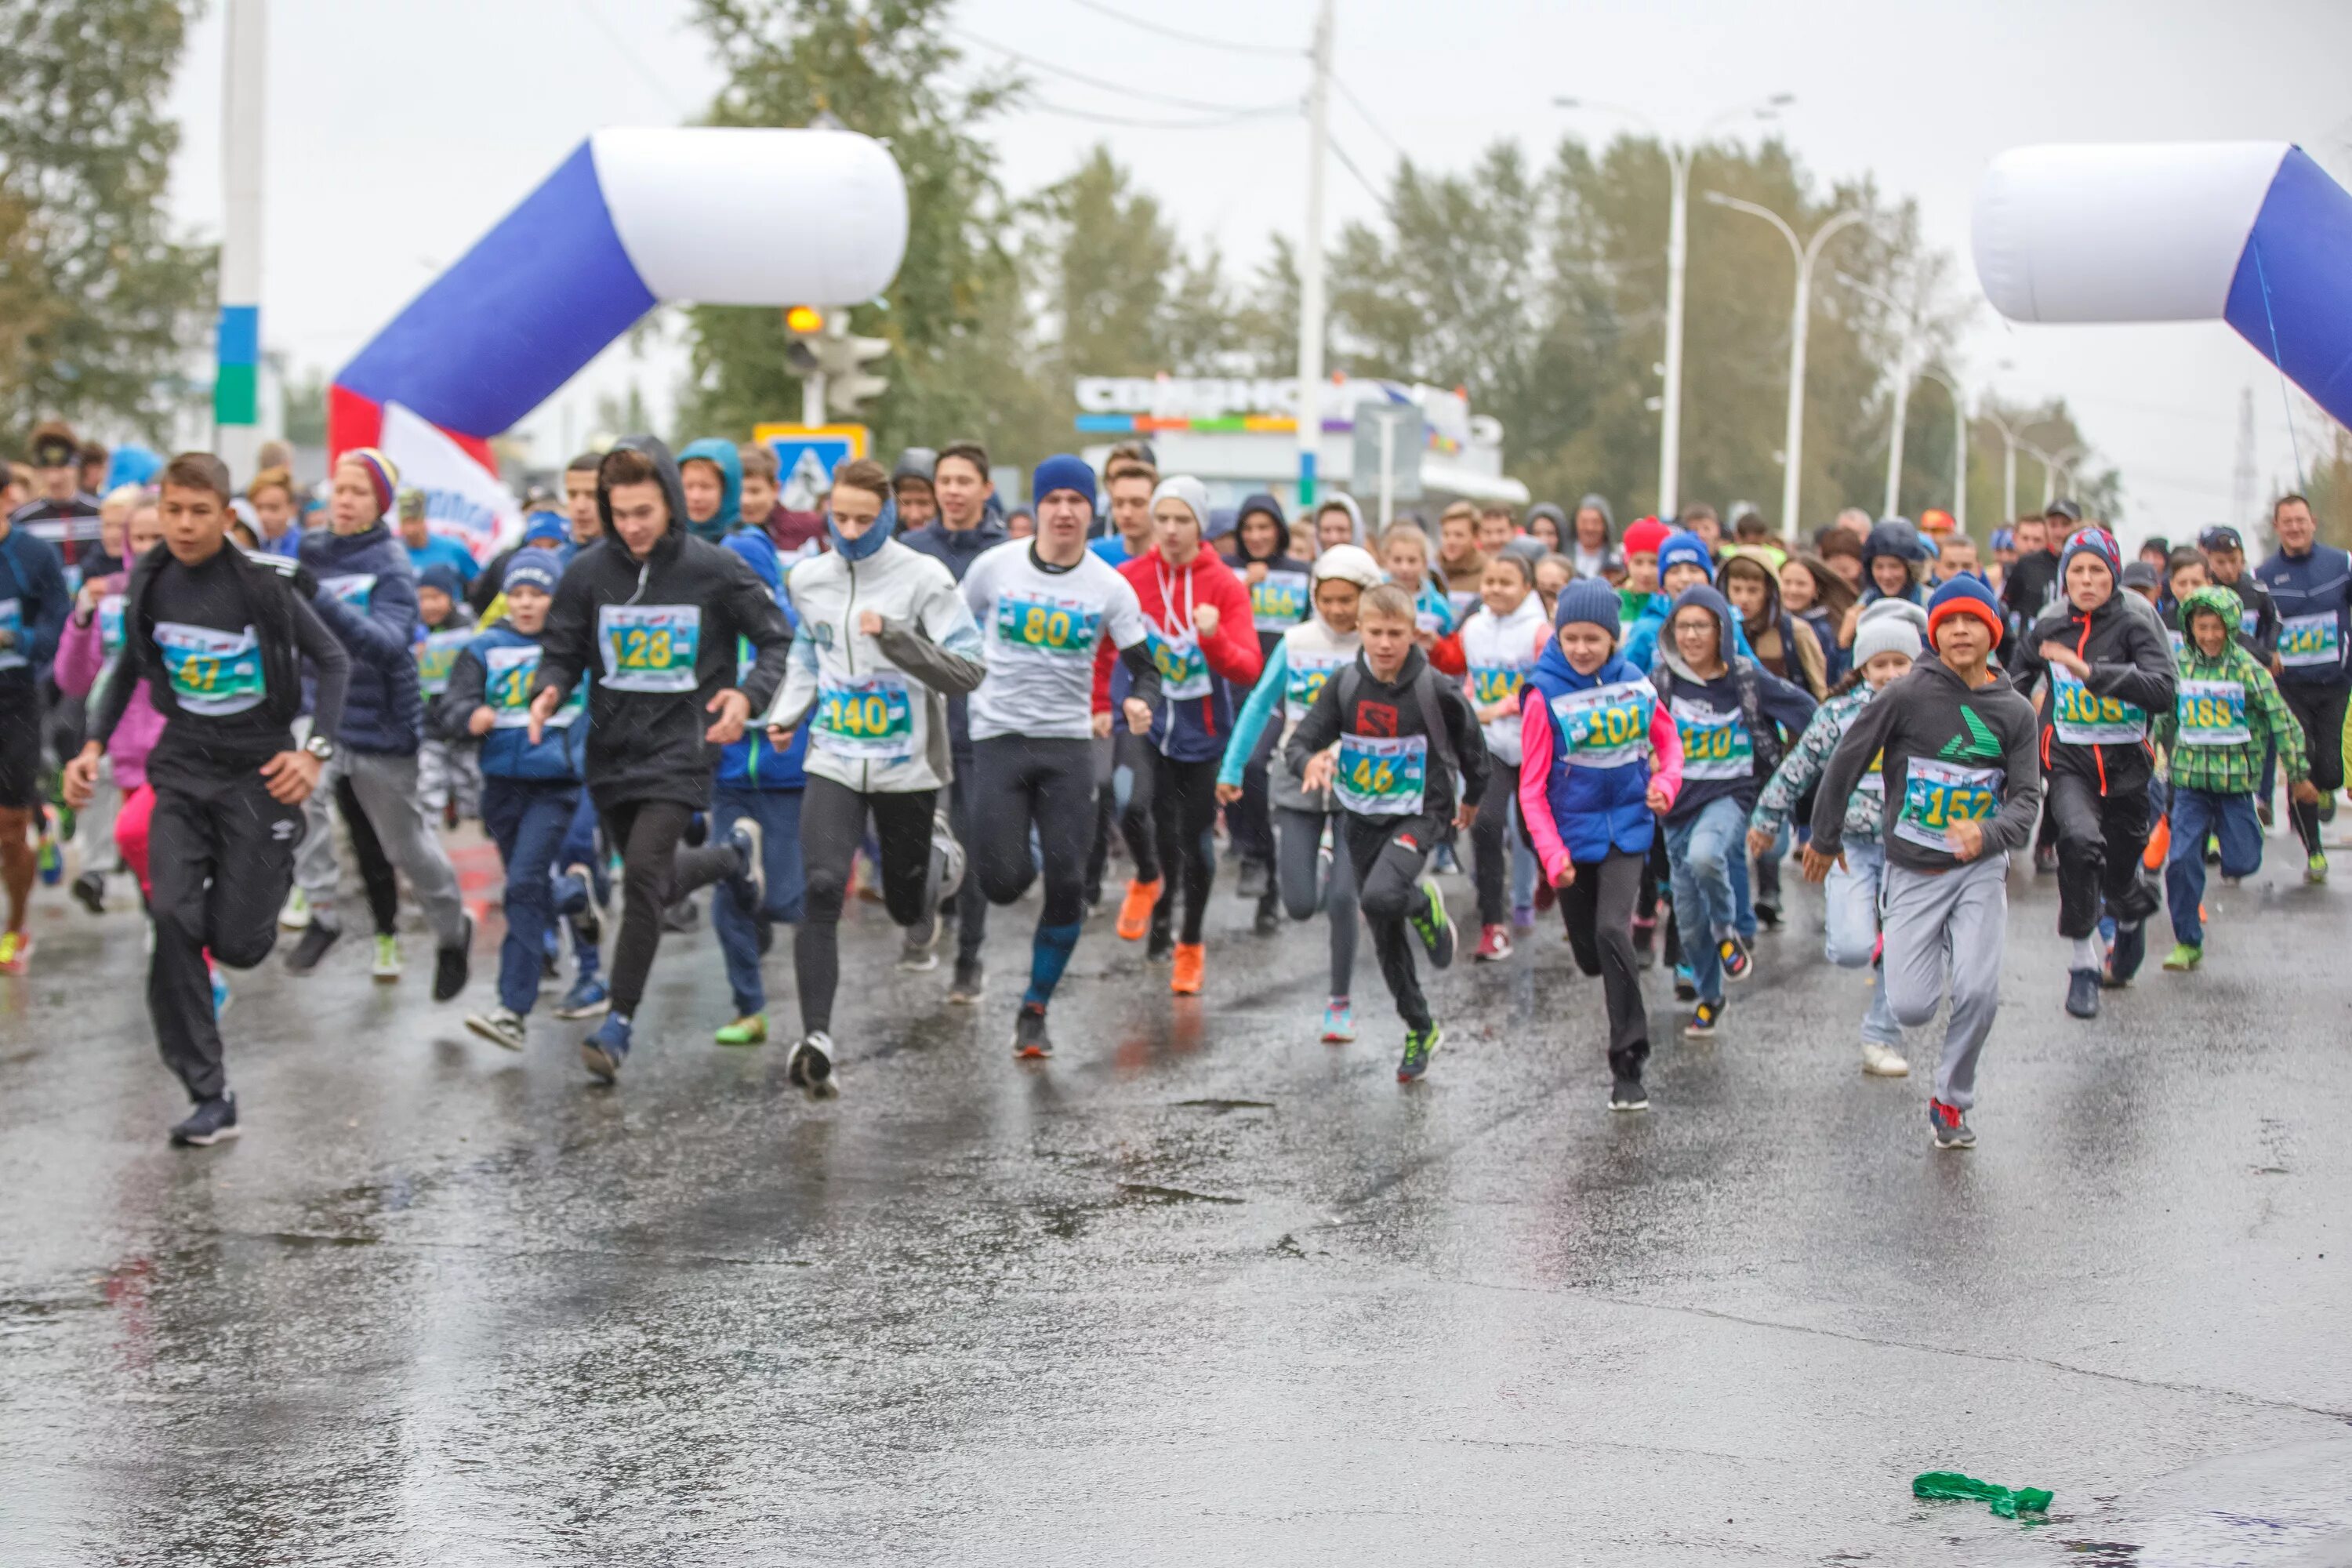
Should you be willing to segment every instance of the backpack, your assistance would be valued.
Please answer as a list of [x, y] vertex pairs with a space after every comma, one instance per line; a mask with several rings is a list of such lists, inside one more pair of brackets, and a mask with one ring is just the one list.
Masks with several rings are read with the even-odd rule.
[[[1445, 726], [1436, 684], [1439, 678], [1435, 668], [1425, 662], [1413, 682], [1413, 697], [1429, 739], [1433, 757], [1444, 768], [1446, 778], [1458, 778], [1459, 772], [1449, 730]], [[1361, 684], [1363, 669], [1360, 660], [1351, 660], [1336, 679], [1337, 697], [1343, 732]]]

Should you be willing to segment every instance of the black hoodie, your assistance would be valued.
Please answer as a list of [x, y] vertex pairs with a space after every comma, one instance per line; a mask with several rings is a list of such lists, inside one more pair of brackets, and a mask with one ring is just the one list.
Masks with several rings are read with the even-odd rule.
[[[2101, 794], [2145, 787], [2154, 772], [2154, 754], [2147, 734], [2154, 717], [2173, 710], [2177, 673], [2166, 633], [2158, 621], [2125, 603], [2128, 591], [2118, 588], [2087, 616], [2065, 602], [2042, 613], [2017, 640], [2012, 661], [2016, 689], [2030, 697], [2037, 682], [2049, 679], [2053, 685], [2042, 715], [2041, 756], [2044, 772], [2072, 772], [2095, 783]], [[2041, 647], [2051, 640], [2063, 644], [2090, 666], [2089, 678], [2077, 685], [2071, 677], [2060, 677], [2040, 655]]]
[[[1313, 614], [1311, 567], [1288, 554], [1288, 534], [1278, 502], [1271, 495], [1254, 494], [1244, 499], [1236, 511], [1234, 572], [1248, 588], [1262, 658], [1270, 658], [1274, 647], [1291, 627]], [[1270, 516], [1276, 527], [1275, 545], [1268, 554], [1251, 553], [1245, 521], [1259, 512]], [[1259, 565], [1265, 567], [1256, 582], [1252, 580], [1249, 568]]]
[[[633, 559], [614, 529], [607, 490], [600, 477], [596, 500], [606, 535], [576, 556], [560, 581], [547, 623], [535, 691], [551, 688], [566, 694], [584, 672], [591, 680], [585, 773], [599, 809], [627, 802], [666, 801], [706, 808], [721, 748], [703, 740], [713, 717], [706, 707], [721, 689], [741, 689], [755, 716], [766, 709], [786, 669], [791, 632], [772, 595], [739, 554], [690, 535], [677, 465], [664, 444], [651, 436], [632, 436], [616, 444], [650, 457], [669, 512], [669, 526], [643, 562]], [[739, 638], [757, 651], [751, 673], [738, 679]]]
[[[1461, 801], [1475, 806], [1482, 801], [1492, 767], [1482, 728], [1458, 681], [1439, 677], [1420, 648], [1412, 647], [1394, 681], [1381, 681], [1360, 650], [1355, 664], [1327, 681], [1285, 746], [1285, 759], [1294, 777], [1302, 775], [1311, 756], [1347, 736], [1366, 737], [1376, 746], [1391, 747], [1400, 740], [1421, 736], [1423, 779], [1420, 815], [1433, 819], [1442, 830], [1450, 827], [1456, 798], [1454, 771], [1439, 764], [1444, 750], [1450, 750], [1462, 778]], [[1446, 729], [1444, 748], [1429, 743], [1423, 704], [1424, 695]], [[1354, 712], [1340, 710], [1343, 692], [1353, 701]], [[1348, 806], [1343, 787], [1339, 804]]]

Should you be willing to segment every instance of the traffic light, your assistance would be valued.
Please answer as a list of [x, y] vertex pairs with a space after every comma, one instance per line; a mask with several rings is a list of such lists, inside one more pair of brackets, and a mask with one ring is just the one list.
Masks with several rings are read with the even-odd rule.
[[887, 377], [866, 373], [862, 367], [887, 353], [891, 344], [885, 339], [854, 335], [847, 332], [845, 321], [837, 318], [832, 330], [819, 341], [819, 362], [825, 374], [825, 401], [830, 413], [845, 416], [855, 414], [862, 402], [880, 395], [890, 385]]
[[826, 325], [825, 314], [814, 306], [796, 305], [785, 310], [784, 321], [790, 341], [786, 349], [787, 365], [793, 374], [804, 378], [824, 373], [817, 348]]

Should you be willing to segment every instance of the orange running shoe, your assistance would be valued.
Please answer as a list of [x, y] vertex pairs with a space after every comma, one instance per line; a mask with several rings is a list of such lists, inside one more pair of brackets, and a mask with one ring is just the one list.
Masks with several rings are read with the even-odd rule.
[[1201, 992], [1204, 974], [1205, 951], [1203, 943], [1179, 943], [1174, 948], [1171, 992], [1182, 995], [1197, 995]]
[[1162, 892], [1163, 881], [1156, 879], [1149, 882], [1129, 880], [1117, 920], [1117, 933], [1122, 940], [1141, 941], [1148, 931], [1151, 913]]

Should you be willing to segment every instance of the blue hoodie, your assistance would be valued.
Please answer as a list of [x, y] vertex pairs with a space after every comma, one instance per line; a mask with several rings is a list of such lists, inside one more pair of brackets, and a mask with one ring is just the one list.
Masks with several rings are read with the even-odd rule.
[[44, 670], [53, 662], [74, 595], [67, 584], [58, 550], [22, 526], [10, 529], [0, 543], [0, 601], [13, 604], [16, 620], [7, 627], [16, 640], [0, 653], [0, 681], [29, 684], [35, 673]]
[[686, 520], [691, 534], [716, 543], [740, 526], [741, 465], [736, 445], [721, 438], [701, 438], [690, 443], [677, 455], [679, 467], [697, 460], [711, 462], [719, 470], [723, 482], [719, 507], [712, 518], [705, 521]]
[[304, 534], [298, 557], [320, 583], [312, 606], [352, 656], [349, 689], [336, 742], [360, 752], [402, 755], [415, 753], [422, 741], [423, 698], [412, 650], [419, 618], [415, 579], [407, 551], [381, 520], [358, 533], [340, 535], [325, 528]]
[[[1652, 680], [1675, 720], [1684, 752], [1683, 786], [1665, 819], [1669, 826], [1683, 825], [1717, 798], [1735, 798], [1744, 815], [1752, 809], [1760, 784], [1777, 766], [1784, 749], [1775, 727], [1799, 735], [1810, 721], [1818, 705], [1807, 692], [1758, 666], [1750, 656], [1735, 650], [1719, 674], [1703, 680], [1667, 642]], [[1738, 621], [1725, 597], [1710, 585], [1687, 587], [1675, 600], [1675, 611], [1694, 606], [1707, 609], [1717, 620], [1723, 647], [1734, 645]]]
[[2345, 681], [2347, 654], [2352, 652], [2352, 555], [2342, 549], [2316, 542], [2301, 557], [2289, 556], [2283, 549], [2253, 570], [2253, 575], [2272, 597], [2281, 626], [2276, 652], [2282, 665], [2280, 682], [2303, 687], [2336, 685]]
[[[716, 777], [720, 787], [771, 791], [800, 790], [805, 786], [804, 758], [813, 725], [802, 724], [795, 731], [789, 747], [780, 752], [755, 723], [743, 739], [724, 747]], [[742, 558], [773, 595], [789, 626], [797, 635], [797, 622], [791, 603], [782, 590], [783, 574], [781, 557], [763, 530], [745, 529], [727, 536], [721, 545]], [[739, 648], [739, 662], [747, 670], [751, 661], [751, 650], [746, 643]]]

